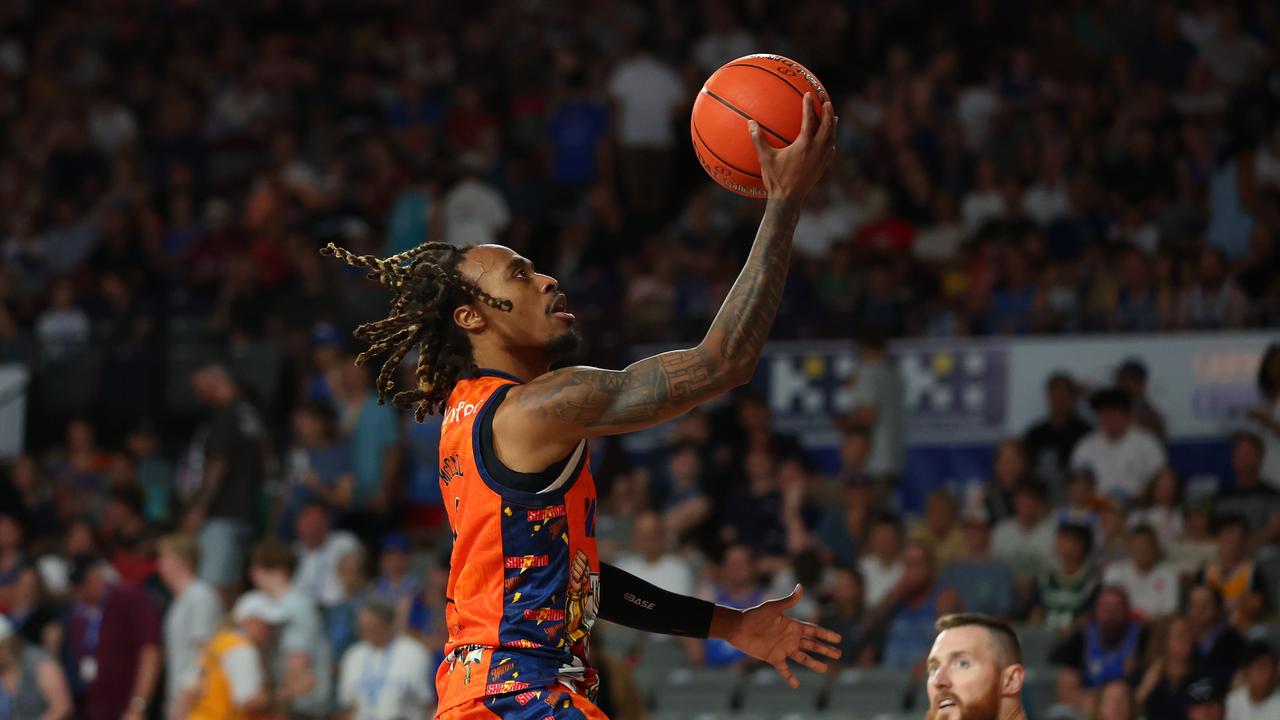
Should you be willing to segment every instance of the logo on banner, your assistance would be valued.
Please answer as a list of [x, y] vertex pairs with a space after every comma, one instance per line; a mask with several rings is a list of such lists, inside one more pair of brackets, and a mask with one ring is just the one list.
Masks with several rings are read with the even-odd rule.
[[894, 352], [897, 366], [903, 378], [905, 389], [905, 403], [913, 430], [942, 433], [959, 440], [986, 434], [1003, 432], [1005, 422], [1008, 374], [1007, 352], [1005, 348], [982, 344], [952, 346], [901, 348]]

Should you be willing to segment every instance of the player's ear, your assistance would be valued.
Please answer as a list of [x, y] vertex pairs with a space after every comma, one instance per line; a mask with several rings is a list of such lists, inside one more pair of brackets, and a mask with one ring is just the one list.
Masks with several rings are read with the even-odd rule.
[[469, 331], [477, 331], [483, 329], [486, 323], [484, 318], [478, 310], [470, 305], [462, 305], [454, 309], [453, 315], [453, 319], [455, 323], [464, 330]]
[[1006, 668], [1003, 672], [1003, 677], [1001, 683], [1001, 691], [1004, 696], [1017, 696], [1021, 694], [1025, 677], [1025, 668], [1020, 664], [1015, 664]]

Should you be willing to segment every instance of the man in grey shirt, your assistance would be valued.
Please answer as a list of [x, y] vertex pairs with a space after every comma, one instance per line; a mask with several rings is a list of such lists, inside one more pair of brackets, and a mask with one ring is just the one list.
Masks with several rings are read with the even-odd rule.
[[893, 366], [886, 351], [886, 335], [877, 327], [868, 327], [859, 332], [856, 339], [858, 360], [858, 367], [853, 377], [850, 392], [852, 399], [852, 412], [838, 420], [838, 425], [846, 432], [858, 428], [864, 429], [869, 433], [870, 447], [866, 471], [876, 482], [880, 503], [886, 500], [902, 470], [905, 450], [905, 393], [903, 380], [897, 368]]
[[158, 542], [157, 570], [161, 578], [173, 595], [173, 599], [164, 617], [163, 634], [166, 674], [166, 707], [172, 707], [181, 689], [182, 682], [194, 672], [199, 663], [202, 649], [217, 629], [223, 613], [219, 596], [213, 587], [196, 576], [199, 554], [198, 542], [190, 535], [177, 534], [164, 537]]
[[266, 540], [253, 549], [250, 560], [250, 577], [255, 588], [266, 593], [284, 610], [288, 620], [281, 630], [275, 655], [267, 664], [278, 688], [276, 699], [286, 703], [292, 718], [327, 718], [332, 698], [333, 666], [332, 653], [326, 639], [322, 618], [316, 603], [293, 586], [292, 577], [296, 568], [296, 557], [290, 547], [276, 540]]

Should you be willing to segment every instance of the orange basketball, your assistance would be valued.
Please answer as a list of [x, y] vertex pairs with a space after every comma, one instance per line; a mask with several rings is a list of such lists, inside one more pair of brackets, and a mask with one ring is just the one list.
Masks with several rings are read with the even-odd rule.
[[754, 54], [737, 59], [721, 67], [706, 80], [694, 103], [691, 121], [691, 135], [698, 159], [708, 174], [725, 188], [742, 195], [759, 198], [766, 197], [757, 154], [747, 128], [748, 120], [755, 119], [768, 142], [778, 148], [788, 146], [797, 136], [802, 124], [802, 101], [804, 93], [813, 92], [816, 118], [820, 119], [828, 96], [821, 82], [801, 64], [782, 56], [767, 54]]

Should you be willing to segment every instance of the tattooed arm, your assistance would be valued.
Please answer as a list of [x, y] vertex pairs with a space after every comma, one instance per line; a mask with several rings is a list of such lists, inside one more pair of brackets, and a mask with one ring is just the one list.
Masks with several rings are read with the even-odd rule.
[[818, 180], [834, 152], [835, 116], [830, 102], [824, 106], [821, 123], [817, 120], [811, 96], [806, 94], [801, 132], [791, 145], [781, 150], [769, 146], [754, 121], [748, 126], [762, 165], [762, 177], [769, 197], [757, 236], [744, 266], [702, 342], [692, 348], [664, 353], [638, 361], [621, 371], [576, 366], [549, 373], [512, 390], [494, 415], [495, 437], [501, 438], [496, 449], [508, 462], [519, 457], [518, 470], [538, 470], [561, 457], [585, 436], [617, 434], [654, 425], [683, 413], [699, 403], [750, 380], [777, 311], [787, 275], [794, 228], [805, 196]]

